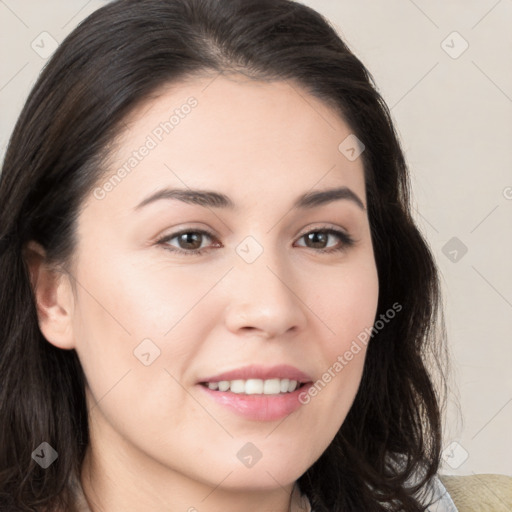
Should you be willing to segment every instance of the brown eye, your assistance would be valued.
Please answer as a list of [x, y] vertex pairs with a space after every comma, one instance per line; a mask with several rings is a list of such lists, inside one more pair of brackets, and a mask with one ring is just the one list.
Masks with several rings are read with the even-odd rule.
[[[188, 255], [198, 254], [208, 249], [208, 247], [201, 247], [205, 237], [213, 241], [213, 235], [207, 231], [201, 230], [186, 230], [166, 236], [158, 241], [157, 243], [163, 245], [167, 250]], [[176, 239], [176, 244], [171, 244], [170, 242]]]
[[320, 248], [318, 249], [324, 248], [328, 241], [330, 235], [323, 231], [315, 231], [304, 235], [305, 240], [311, 243], [310, 247], [315, 248]]
[[196, 250], [200, 248], [203, 236], [202, 233], [190, 232], [180, 234], [176, 237], [181, 249], [187, 249]]
[[[348, 234], [342, 231], [331, 228], [323, 229], [313, 230], [301, 236], [300, 239], [306, 240], [306, 247], [317, 250], [320, 252], [334, 252], [343, 250], [353, 245], [354, 241]], [[341, 241], [336, 245], [328, 247], [327, 245], [332, 238], [337, 238]]]

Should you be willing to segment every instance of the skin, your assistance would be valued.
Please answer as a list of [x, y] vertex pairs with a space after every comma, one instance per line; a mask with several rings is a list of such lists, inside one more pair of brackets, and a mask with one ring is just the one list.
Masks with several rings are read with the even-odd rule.
[[[294, 482], [322, 455], [345, 419], [360, 383], [365, 355], [364, 347], [311, 401], [280, 421], [250, 421], [213, 402], [197, 385], [198, 379], [251, 364], [291, 364], [318, 380], [349, 347], [360, 332], [373, 325], [378, 301], [378, 279], [366, 210], [347, 200], [339, 200], [308, 210], [292, 210], [291, 205], [299, 195], [314, 190], [347, 186], [366, 204], [362, 158], [350, 162], [337, 148], [352, 130], [331, 108], [293, 83], [250, 80], [244, 77], [223, 75], [215, 78], [204, 76], [164, 88], [130, 115], [101, 185], [138, 149], [161, 121], [193, 95], [199, 104], [104, 198], [87, 197], [78, 219], [76, 251], [68, 272], [56, 272], [44, 262], [44, 251], [32, 242], [30, 262], [42, 333], [56, 347], [76, 350], [86, 374], [91, 440], [82, 472], [82, 482], [91, 510], [126, 511], [287, 511]], [[207, 208], [174, 200], [159, 200], [135, 211], [141, 201], [162, 187], [209, 189], [227, 194], [238, 209]], [[356, 243], [338, 252], [322, 253], [302, 235], [326, 227], [347, 231]], [[185, 228], [209, 230], [215, 238], [203, 237], [197, 244], [210, 249], [194, 257], [170, 251], [174, 248], [188, 248], [176, 238], [160, 244], [156, 240]], [[135, 358], [134, 349], [148, 337], [162, 351], [148, 367]], [[234, 249], [248, 236], [252, 236], [264, 251], [253, 263], [247, 263]], [[249, 469], [235, 455], [248, 441], [257, 446], [263, 457]], [[340, 246], [343, 242], [332, 234], [322, 247]]]

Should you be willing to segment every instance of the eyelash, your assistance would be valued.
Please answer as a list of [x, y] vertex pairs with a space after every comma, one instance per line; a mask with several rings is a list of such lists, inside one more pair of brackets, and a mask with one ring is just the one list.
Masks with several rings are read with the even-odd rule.
[[[164, 249], [174, 253], [182, 254], [189, 256], [200, 255], [211, 249], [207, 247], [200, 249], [190, 250], [186, 250], [168, 246], [167, 242], [181, 235], [191, 233], [205, 235], [212, 240], [216, 239], [213, 234], [205, 230], [199, 229], [187, 229], [176, 233], [162, 237], [156, 243], [163, 246]], [[340, 246], [333, 248], [316, 249], [302, 246], [321, 253], [333, 253], [340, 252], [349, 248], [355, 244], [355, 240], [348, 234], [340, 230], [329, 227], [320, 227], [307, 232], [303, 234], [299, 237], [299, 240], [311, 233], [316, 233], [331, 234], [337, 236], [342, 242]]]

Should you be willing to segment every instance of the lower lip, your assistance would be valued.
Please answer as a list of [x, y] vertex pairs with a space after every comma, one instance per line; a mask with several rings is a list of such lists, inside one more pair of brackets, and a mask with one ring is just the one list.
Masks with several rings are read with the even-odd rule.
[[268, 395], [256, 394], [252, 395], [240, 394], [229, 392], [214, 391], [200, 384], [198, 386], [214, 401], [229, 408], [238, 414], [248, 419], [259, 421], [274, 421], [285, 417], [298, 409], [303, 405], [299, 400], [300, 395], [308, 390], [312, 383], [306, 383], [306, 384], [292, 392], [284, 394], [274, 395]]

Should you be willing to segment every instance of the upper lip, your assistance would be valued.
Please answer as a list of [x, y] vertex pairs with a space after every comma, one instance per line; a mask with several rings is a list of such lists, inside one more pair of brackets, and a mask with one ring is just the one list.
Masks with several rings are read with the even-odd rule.
[[257, 379], [266, 380], [275, 378], [295, 380], [302, 383], [310, 382], [312, 380], [310, 376], [302, 371], [292, 366], [288, 365], [262, 366], [258, 365], [250, 365], [204, 378], [198, 382], [213, 382], [239, 380]]

